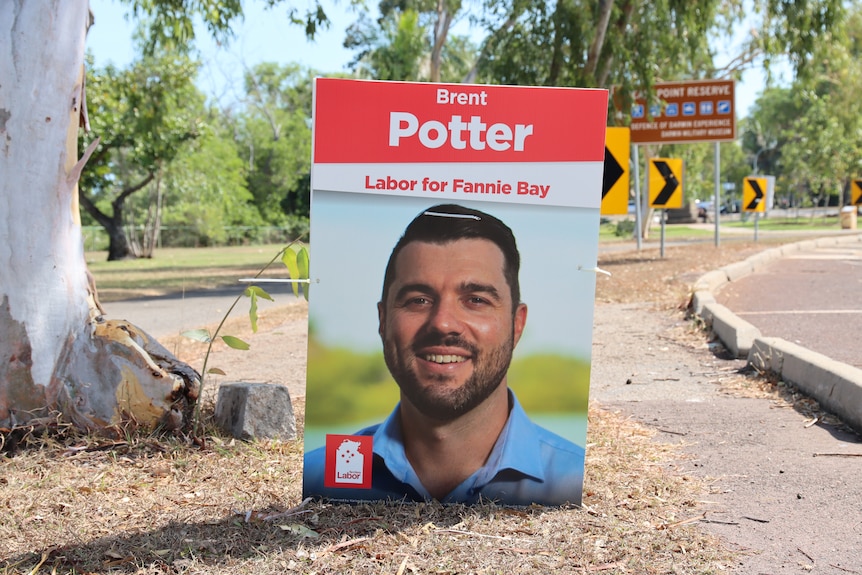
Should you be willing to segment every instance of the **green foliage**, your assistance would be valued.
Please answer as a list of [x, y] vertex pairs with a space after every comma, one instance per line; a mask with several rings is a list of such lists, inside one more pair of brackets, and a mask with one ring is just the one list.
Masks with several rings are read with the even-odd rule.
[[80, 145], [82, 150], [98, 136], [101, 140], [99, 147], [89, 162], [90, 169], [82, 176], [82, 185], [97, 194], [104, 191], [124, 187], [114, 181], [128, 172], [124, 186], [133, 185], [141, 175], [154, 171], [159, 165], [173, 160], [182, 144], [197, 137], [203, 123], [203, 96], [193, 83], [199, 65], [184, 56], [166, 54], [136, 60], [128, 70], [119, 70], [110, 65], [101, 69], [90, 67], [87, 72], [87, 103], [91, 127], [91, 133], [83, 133]]
[[310, 202], [310, 180], [311, 136], [310, 123], [312, 100], [312, 72], [297, 65], [280, 65], [272, 63], [261, 63], [248, 70], [245, 76], [246, 99], [244, 109], [230, 120], [238, 153], [248, 167], [246, 177], [249, 190], [260, 221], [275, 225], [282, 225], [292, 216], [308, 217]]
[[634, 232], [636, 224], [634, 220], [626, 218], [626, 219], [618, 221], [615, 226], [614, 233], [615, 237], [633, 237]]
[[[270, 301], [274, 301], [272, 297], [264, 290], [257, 286], [250, 286], [245, 290], [245, 294], [250, 300], [250, 307], [249, 314], [250, 324], [254, 333], [256, 333], [258, 328], [257, 319], [258, 321], [257, 308], [257, 299], [262, 298]], [[306, 270], [306, 275], [304, 276], [307, 280], [307, 267]], [[298, 278], [301, 276], [295, 276]]]
[[798, 75], [802, 78], [808, 78], [812, 74], [811, 65], [816, 53], [824, 44], [824, 40], [828, 39], [834, 26], [841, 23], [844, 17], [845, 5], [841, 0], [759, 0], [765, 15], [764, 20], [763, 49], [767, 55], [778, 54], [787, 54], [793, 64]]
[[[131, 6], [134, 17], [140, 21], [142, 42], [145, 53], [151, 54], [162, 49], [175, 50], [189, 50], [195, 38], [194, 25], [195, 18], [201, 19], [212, 37], [221, 43], [226, 43], [233, 37], [231, 26], [243, 13], [243, 0], [122, 0]], [[307, 3], [304, 11], [292, 6], [287, 6], [287, 15], [289, 22], [303, 28], [308, 38], [313, 38], [318, 28], [329, 24], [328, 18], [319, 2]], [[285, 4], [280, 0], [266, 0], [268, 7]]]
[[194, 245], [214, 245], [225, 244], [231, 239], [228, 234], [230, 227], [259, 225], [260, 218], [252, 202], [253, 198], [248, 189], [245, 164], [215, 115], [210, 112], [211, 121], [201, 130], [200, 138], [181, 149], [174, 160], [165, 171], [165, 204], [162, 219], [165, 226], [183, 226], [190, 229], [195, 238]]
[[203, 96], [193, 84], [198, 65], [182, 55], [159, 55], [135, 61], [128, 70], [118, 70], [112, 66], [87, 70], [87, 94], [91, 131], [83, 134], [79, 144], [82, 150], [97, 138], [101, 140], [80, 179], [80, 202], [88, 214], [108, 231], [110, 238], [109, 259], [121, 259], [131, 254], [124, 230], [126, 201], [134, 194], [146, 189], [152, 184], [158, 192], [163, 171], [189, 142], [198, 136], [203, 126]]
[[[630, 102], [635, 90], [648, 90], [657, 81], [739, 76], [743, 68], [760, 56], [768, 60], [777, 54], [788, 54], [798, 71], [805, 69], [820, 42], [843, 17], [841, 0], [806, 0], [798, 3], [781, 0], [758, 0], [754, 2], [709, 0], [705, 1], [661, 0], [647, 4], [627, 0], [623, 2], [568, 0], [550, 3], [540, 0], [486, 0], [480, 23], [488, 33], [479, 62], [479, 82], [507, 84], [614, 88], [616, 108], [611, 110], [615, 125], [625, 125]], [[716, 70], [712, 45], [727, 43], [742, 22], [752, 30], [728, 68]]]
[[[283, 251], [281, 260], [287, 268], [291, 279], [305, 279], [309, 278], [309, 255], [306, 246], [297, 246], [296, 248], [288, 247]], [[298, 282], [292, 282], [293, 295], [298, 296], [300, 287]], [[309, 292], [309, 285], [304, 283], [303, 293], [307, 301]]]
[[[788, 88], [767, 88], [758, 99], [746, 124], [743, 139], [745, 149], [754, 156], [760, 172], [777, 176], [777, 194], [789, 199], [795, 205], [815, 205], [846, 191], [850, 178], [862, 173], [862, 104], [858, 96], [862, 87], [862, 75], [857, 64], [862, 44], [862, 8], [856, 3], [845, 6], [831, 6], [827, 3], [816, 10], [816, 3], [804, 2], [797, 7], [801, 11], [795, 17], [798, 21], [822, 31], [824, 19], [830, 18], [833, 24], [820, 35], [813, 35], [808, 29], [792, 32], [790, 39], [811, 46], [811, 51], [805, 59], [795, 63], [804, 70]], [[847, 8], [846, 19], [837, 20]]]
[[425, 28], [419, 24], [418, 12], [410, 9], [404, 11], [393, 11], [379, 20], [379, 28], [363, 12], [357, 22], [348, 28], [344, 47], [359, 51], [350, 65], [359, 77], [383, 80], [419, 80], [422, 54], [429, 52]]
[[483, 23], [489, 33], [480, 75], [484, 79], [507, 84], [597, 87], [623, 86], [625, 92], [651, 85], [655, 80], [682, 77], [696, 77], [708, 71], [709, 55], [707, 33], [718, 21], [722, 3], [716, 0], [695, 3], [671, 0], [654, 1], [648, 7], [632, 2], [586, 2], [573, 0], [550, 3], [539, 0], [489, 0]]
[[461, 2], [457, 0], [442, 2], [403, 1], [393, 2], [383, 0], [380, 4], [381, 17], [374, 22], [364, 13], [348, 28], [344, 46], [357, 52], [349, 66], [357, 77], [384, 80], [462, 82], [476, 59], [477, 49], [467, 37], [449, 34], [449, 27], [461, 8]]

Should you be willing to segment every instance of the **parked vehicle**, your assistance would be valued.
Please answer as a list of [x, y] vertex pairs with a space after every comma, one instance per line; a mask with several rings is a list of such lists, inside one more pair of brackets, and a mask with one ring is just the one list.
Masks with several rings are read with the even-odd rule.
[[[698, 218], [703, 220], [704, 222], [708, 221], [711, 214], [714, 215], [714, 201], [698, 201], [696, 204], [698, 212]], [[719, 211], [720, 214], [724, 214], [728, 213], [728, 207], [725, 205], [721, 205]]]

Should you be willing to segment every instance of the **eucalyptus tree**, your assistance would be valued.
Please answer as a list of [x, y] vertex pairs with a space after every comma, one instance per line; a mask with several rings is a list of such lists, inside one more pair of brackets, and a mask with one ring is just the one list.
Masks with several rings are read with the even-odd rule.
[[92, 218], [105, 228], [109, 239], [108, 260], [117, 260], [139, 255], [130, 244], [126, 227], [126, 201], [133, 195], [160, 186], [164, 172], [185, 143], [197, 137], [203, 121], [204, 95], [193, 85], [198, 66], [181, 53], [145, 57], [132, 63], [128, 69], [120, 70], [112, 66], [87, 71], [87, 99], [91, 128], [81, 139], [82, 150], [98, 137], [98, 144], [82, 175], [79, 193], [80, 204]]
[[[820, 36], [842, 17], [841, 0], [801, 0], [794, 2], [779, 0], [708, 0], [693, 2], [682, 0], [601, 0], [594, 2], [579, 0], [486, 0], [482, 24], [488, 32], [478, 63], [477, 80], [500, 83], [557, 86], [601, 87], [615, 89], [617, 110], [628, 109], [627, 103], [635, 90], [647, 90], [657, 81], [726, 77], [738, 74], [756, 58], [787, 53], [799, 71], [806, 70]], [[754, 21], [755, 27], [743, 43], [739, 54], [734, 54], [729, 67], [719, 70], [714, 63], [716, 45], [727, 45], [730, 36], [746, 17]], [[625, 123], [625, 115], [616, 115], [617, 123]]]
[[743, 144], [753, 158], [752, 163], [759, 172], [776, 175], [779, 192], [791, 196], [793, 204], [823, 204], [833, 195], [844, 199], [851, 179], [862, 174], [862, 104], [858, 96], [862, 87], [862, 72], [857, 63], [862, 54], [862, 9], [855, 4], [850, 7], [847, 20], [835, 23], [824, 35], [804, 64], [804, 70], [786, 87], [765, 89], [756, 101], [749, 119], [744, 123]]
[[[0, 1], [0, 226], [0, 428], [50, 420], [57, 414], [83, 428], [108, 429], [130, 418], [143, 427], [183, 425], [185, 413], [198, 396], [199, 376], [175, 359], [144, 332], [126, 322], [104, 319], [84, 257], [77, 194], [79, 176], [98, 145], [95, 140], [79, 157], [77, 143], [79, 126], [89, 126], [84, 87], [84, 57], [87, 30], [94, 20], [86, 0]], [[158, 54], [158, 44], [178, 45], [191, 40], [193, 18], [200, 17], [213, 33], [229, 37], [230, 23], [242, 14], [240, 0], [131, 0], [127, 3], [137, 16], [146, 16], [156, 39], [151, 53]], [[305, 13], [293, 11], [293, 18], [304, 21], [309, 32], [326, 19], [314, 1]]]
[[792, 188], [807, 191], [813, 204], [825, 205], [831, 196], [837, 196], [834, 202], [844, 205], [851, 178], [862, 175], [862, 105], [859, 95], [862, 90], [862, 75], [858, 63], [862, 53], [862, 32], [857, 28], [862, 22], [862, 10], [856, 4], [846, 25], [836, 26], [823, 40], [809, 63], [806, 76], [795, 81], [790, 90], [798, 113], [792, 116], [784, 132], [784, 143], [781, 147], [781, 156], [786, 167], [784, 178]]
[[271, 225], [280, 225], [290, 216], [308, 217], [309, 207], [308, 189], [301, 185], [310, 173], [311, 143], [311, 120], [313, 72], [294, 64], [286, 66], [265, 61], [249, 69], [244, 73], [245, 95], [242, 110], [231, 120], [239, 155], [246, 161], [247, 185], [261, 221]]
[[191, 240], [196, 245], [224, 244], [230, 240], [229, 229], [237, 227], [260, 226], [260, 217], [248, 188], [246, 163], [238, 152], [231, 132], [222, 124], [223, 116], [218, 111], [211, 110], [197, 138], [182, 147], [164, 174], [163, 182], [165, 205], [162, 219], [165, 226], [177, 230], [177, 237], [182, 229], [192, 236], [183, 235], [186, 241]]
[[354, 60], [348, 65], [359, 77], [383, 80], [404, 80], [440, 82], [459, 82], [463, 80], [474, 63], [478, 48], [465, 36], [451, 34], [451, 28], [458, 19], [466, 17], [462, 12], [462, 0], [382, 0], [379, 4], [380, 17], [373, 21], [366, 13], [361, 14], [358, 20], [348, 28], [344, 46], [355, 51]]

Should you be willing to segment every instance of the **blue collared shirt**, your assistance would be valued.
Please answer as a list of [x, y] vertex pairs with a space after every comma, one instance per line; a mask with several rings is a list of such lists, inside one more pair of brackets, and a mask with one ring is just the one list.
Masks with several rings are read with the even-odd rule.
[[[480, 499], [507, 505], [528, 505], [533, 503], [546, 505], [581, 504], [585, 452], [583, 448], [533, 423], [510, 390], [511, 410], [507, 421], [486, 463], [442, 499], [442, 503], [477, 503]], [[387, 500], [429, 501], [434, 499], [423, 486], [408, 460], [401, 439], [399, 404], [384, 422], [359, 431], [355, 435], [373, 435], [372, 487], [368, 489], [324, 487], [325, 448], [319, 448], [305, 454], [303, 482], [303, 497], [313, 496], [346, 501]]]

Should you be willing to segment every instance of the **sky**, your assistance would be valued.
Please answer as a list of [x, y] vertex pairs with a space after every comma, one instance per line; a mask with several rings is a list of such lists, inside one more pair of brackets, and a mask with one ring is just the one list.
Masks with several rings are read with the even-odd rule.
[[[199, 86], [205, 93], [222, 101], [237, 99], [240, 94], [231, 87], [241, 85], [243, 67], [266, 61], [285, 63], [299, 63], [324, 73], [345, 72], [353, 54], [342, 46], [346, 28], [359, 17], [349, 9], [349, 0], [320, 0], [332, 22], [331, 28], [320, 32], [315, 41], [307, 41], [300, 27], [288, 24], [284, 15], [285, 8], [263, 9], [265, 2], [247, 2], [245, 21], [235, 28], [236, 36], [228, 47], [219, 47], [210, 39], [205, 30], [198, 31], [198, 43], [203, 55], [204, 67], [199, 80]], [[119, 67], [126, 67], [135, 56], [132, 40], [133, 25], [123, 17], [128, 7], [117, 0], [89, 0], [96, 21], [89, 33], [86, 47], [94, 54], [96, 66], [104, 66], [110, 62]], [[745, 117], [764, 84], [763, 74], [758, 70], [747, 70], [736, 87], [737, 118]]]

